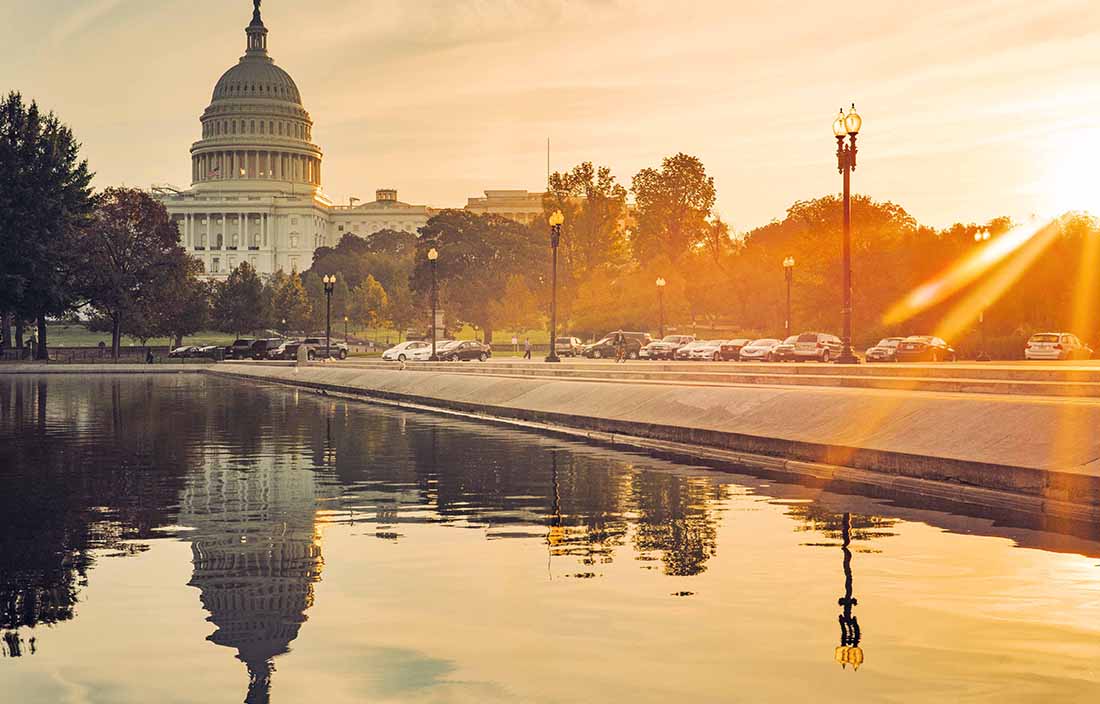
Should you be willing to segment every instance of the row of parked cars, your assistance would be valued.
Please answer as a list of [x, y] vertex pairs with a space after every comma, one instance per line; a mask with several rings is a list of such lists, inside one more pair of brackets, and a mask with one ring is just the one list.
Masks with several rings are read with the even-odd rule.
[[[805, 332], [782, 339], [775, 338], [712, 340], [698, 340], [688, 335], [671, 335], [642, 347], [637, 355], [642, 359], [783, 362], [815, 361], [828, 363], [839, 357], [843, 349], [843, 342], [835, 335], [818, 332]], [[957, 357], [956, 351], [940, 338], [929, 336], [887, 337], [866, 352], [867, 361], [954, 361]]]
[[[474, 340], [437, 340], [435, 348], [437, 358], [441, 361], [487, 361], [492, 355], [492, 349], [490, 345]], [[432, 354], [432, 343], [418, 340], [402, 342], [384, 351], [382, 355], [382, 360], [403, 362], [408, 361], [428, 361]]]
[[306, 348], [306, 355], [309, 360], [330, 357], [341, 359], [347, 359], [349, 349], [347, 344], [342, 342], [333, 342], [330, 350], [322, 337], [308, 337], [301, 339], [279, 338], [251, 338], [241, 337], [228, 346], [209, 345], [205, 346], [186, 346], [175, 348], [168, 353], [170, 358], [217, 358], [229, 360], [296, 360], [301, 346]]

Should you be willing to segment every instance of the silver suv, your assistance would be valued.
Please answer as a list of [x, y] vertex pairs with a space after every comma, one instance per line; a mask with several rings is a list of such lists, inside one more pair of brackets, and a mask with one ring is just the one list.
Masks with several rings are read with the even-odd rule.
[[792, 357], [795, 361], [812, 360], [827, 362], [837, 358], [842, 352], [842, 342], [836, 335], [814, 332], [807, 332], [799, 335], [795, 341]]

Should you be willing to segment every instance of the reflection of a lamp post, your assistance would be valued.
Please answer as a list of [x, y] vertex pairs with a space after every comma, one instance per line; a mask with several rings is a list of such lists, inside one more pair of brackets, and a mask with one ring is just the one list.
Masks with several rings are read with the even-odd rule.
[[550, 328], [550, 349], [545, 361], [552, 363], [560, 362], [556, 349], [556, 315], [557, 271], [558, 251], [561, 235], [561, 227], [564, 221], [564, 215], [558, 210], [549, 216], [552, 253], [551, 307]]
[[842, 535], [843, 568], [845, 576], [845, 595], [838, 599], [838, 605], [842, 607], [842, 612], [838, 617], [841, 631], [840, 644], [834, 651], [834, 660], [845, 668], [850, 663], [856, 671], [863, 662], [863, 652], [859, 645], [861, 634], [857, 618], [851, 611], [859, 602], [853, 595], [853, 576], [851, 566], [852, 555], [849, 548], [850, 542], [851, 518], [849, 513], [843, 514]]
[[664, 289], [667, 283], [663, 277], [658, 277], [656, 281], [656, 285], [658, 293], [659, 305], [659, 336], [662, 340], [665, 336], [664, 327]]
[[783, 263], [786, 285], [786, 310], [785, 333], [789, 337], [792, 333], [791, 297], [793, 278], [793, 270], [795, 263], [795, 259], [789, 256], [784, 259]]
[[552, 492], [553, 490], [551, 511], [548, 522], [547, 544], [548, 548], [548, 575], [550, 572], [550, 560], [555, 548], [563, 542], [565, 534], [561, 513], [560, 500], [560, 493], [557, 466], [557, 451], [552, 451], [551, 456], [552, 463], [551, 470]]
[[[979, 314], [980, 340], [980, 350], [975, 359], [981, 362], [991, 361], [987, 351], [987, 344], [985, 318], [985, 311], [983, 307]], [[974, 233], [974, 238], [975, 242], [980, 244], [989, 240], [992, 235], [988, 230], [984, 229]]]
[[[851, 258], [851, 214], [850, 175], [856, 166], [856, 138], [861, 126], [861, 118], [857, 113], [853, 104], [851, 109], [845, 116], [843, 108], [833, 124], [833, 129], [837, 142], [838, 171], [843, 175], [843, 237], [842, 254], [843, 276], [843, 345], [842, 350], [836, 361], [840, 364], [858, 364], [859, 360], [854, 354], [852, 346], [852, 281]], [[849, 137], [849, 143], [845, 145], [845, 136]]]
[[431, 247], [427, 253], [427, 257], [430, 263], [432, 283], [432, 291], [431, 296], [432, 310], [431, 329], [432, 351], [429, 360], [434, 362], [438, 360], [436, 347], [437, 339], [436, 329], [438, 297], [437, 294], [437, 262], [439, 255], [438, 251], [435, 247]]

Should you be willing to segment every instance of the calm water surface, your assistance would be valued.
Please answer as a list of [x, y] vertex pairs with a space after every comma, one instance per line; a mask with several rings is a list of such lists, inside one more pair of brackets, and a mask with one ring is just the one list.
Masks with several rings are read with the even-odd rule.
[[997, 524], [990, 520], [685, 466], [510, 430], [371, 407], [288, 390], [196, 377], [0, 377], [0, 700], [16, 702], [788, 702], [1094, 702], [1100, 699], [1100, 544], [1087, 539]]

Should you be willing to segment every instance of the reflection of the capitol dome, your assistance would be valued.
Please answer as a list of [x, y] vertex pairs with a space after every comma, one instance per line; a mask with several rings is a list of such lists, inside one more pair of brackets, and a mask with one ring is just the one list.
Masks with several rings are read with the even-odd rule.
[[189, 585], [199, 589], [202, 605], [209, 614], [208, 620], [218, 627], [207, 639], [218, 645], [236, 649], [250, 676], [246, 703], [268, 702], [274, 657], [287, 652], [313, 602], [313, 584], [320, 579], [323, 563], [315, 520], [316, 498], [312, 472], [280, 464], [248, 470], [223, 468], [215, 461], [185, 489], [181, 521], [194, 529], [191, 537], [194, 569]]

